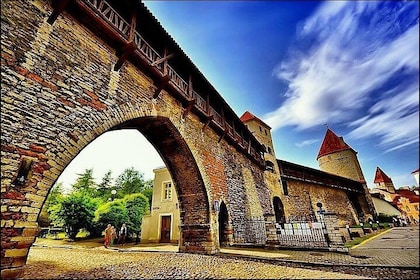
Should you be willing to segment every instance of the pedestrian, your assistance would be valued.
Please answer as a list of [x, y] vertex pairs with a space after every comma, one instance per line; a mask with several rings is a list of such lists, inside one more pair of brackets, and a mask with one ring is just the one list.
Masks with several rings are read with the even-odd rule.
[[110, 244], [112, 232], [112, 228], [111, 224], [108, 224], [106, 229], [105, 229], [104, 246], [106, 248], [108, 248], [109, 244]]
[[111, 226], [112, 230], [110, 242], [111, 247], [112, 246], [114, 245], [114, 241], [117, 237], [117, 231], [115, 227], [113, 226]]
[[124, 246], [127, 234], [127, 228], [125, 223], [123, 223], [119, 233], [119, 237], [118, 242], [120, 245], [121, 243], [123, 247]]

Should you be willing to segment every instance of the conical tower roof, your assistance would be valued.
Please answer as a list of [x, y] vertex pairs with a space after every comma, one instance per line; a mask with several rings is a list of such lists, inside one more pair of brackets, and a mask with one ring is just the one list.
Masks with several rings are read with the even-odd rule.
[[317, 158], [318, 159], [323, 156], [336, 152], [350, 149], [351, 150], [355, 152], [348, 144], [344, 142], [343, 138], [336, 135], [332, 130], [328, 129], [327, 130], [324, 139], [319, 151]]
[[375, 176], [374, 183], [392, 183], [392, 182], [391, 178], [384, 173], [378, 166], [375, 173]]
[[271, 127], [264, 122], [259, 118], [257, 117], [253, 114], [248, 111], [247, 111], [243, 113], [243, 114], [240, 118], [240, 120], [244, 123], [249, 122], [247, 121], [255, 120], [262, 124], [264, 126], [268, 128], [269, 129], [271, 129]]

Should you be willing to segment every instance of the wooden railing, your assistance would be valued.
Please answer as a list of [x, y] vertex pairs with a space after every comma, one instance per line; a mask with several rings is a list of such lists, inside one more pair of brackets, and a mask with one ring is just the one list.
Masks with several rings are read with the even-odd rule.
[[124, 18], [119, 15], [106, 1], [100, 0], [83, 0], [87, 3], [93, 8], [97, 11], [97, 13], [101, 15], [103, 18], [105, 20], [112, 25], [118, 30], [120, 34], [127, 38], [130, 30], [130, 24], [124, 20]]
[[168, 65], [168, 74], [171, 80], [185, 97], [188, 99], [192, 98], [192, 96], [189, 96], [188, 91], [188, 83], [184, 80], [183, 80], [181, 76], [177, 74], [173, 68]]
[[[264, 165], [263, 155], [257, 152], [250, 142], [244, 139], [241, 133], [235, 130], [229, 123], [225, 121], [222, 115], [214, 108], [207, 105], [207, 100], [194, 90], [189, 88], [190, 86], [170, 65], [166, 65], [166, 69], [163, 62], [159, 63], [155, 63], [163, 57], [148, 43], [144, 39], [136, 30], [134, 33], [133, 40], [139, 52], [143, 55], [149, 65], [153, 65], [160, 72], [162, 76], [168, 75], [170, 79], [169, 82], [174, 85], [178, 92], [188, 100], [196, 100], [194, 107], [203, 114], [207, 116], [212, 116], [211, 122], [222, 130], [238, 145], [244, 150], [249, 151], [249, 155], [262, 165]], [[112, 8], [108, 2], [104, 0], [79, 0], [85, 3], [109, 25], [114, 29], [127, 41], [129, 41], [130, 33], [130, 24]]]

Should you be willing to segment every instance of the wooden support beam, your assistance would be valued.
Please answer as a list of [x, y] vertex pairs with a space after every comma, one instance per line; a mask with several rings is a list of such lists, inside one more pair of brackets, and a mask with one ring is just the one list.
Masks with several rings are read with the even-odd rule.
[[211, 115], [207, 117], [206, 120], [206, 121], [203, 127], [202, 128], [203, 131], [210, 123], [213, 118], [213, 115]]
[[225, 135], [226, 137], [227, 132], [226, 128], [220, 137], [218, 141], [219, 144], [223, 138], [224, 140]]
[[196, 103], [196, 99], [192, 99], [188, 101], [188, 105], [187, 106], [184, 110], [182, 117], [183, 118], [187, 117], [186, 116], [192, 109]]
[[167, 84], [170, 80], [170, 79], [169, 75], [164, 75], [166, 76], [163, 76], [159, 82], [153, 96], [154, 100], [155, 99], [157, 98], [161, 91]]
[[57, 18], [64, 10], [68, 4], [70, 0], [53, 0], [52, 2], [52, 6], [54, 9], [53, 11], [47, 20], [47, 22], [51, 25], [54, 23]]
[[119, 58], [117, 62], [114, 67], [114, 71], [118, 71], [126, 60], [128, 59], [131, 54], [133, 54], [137, 47], [134, 41], [131, 41], [131, 42], [122, 47], [120, 51], [117, 52], [117, 55]]
[[136, 1], [133, 6], [135, 7], [132, 9], [131, 20], [130, 28], [128, 36], [128, 41], [134, 41], [134, 36], [136, 27], [137, 13], [138, 2]]
[[191, 73], [189, 76], [188, 87], [188, 94], [189, 98], [194, 98], [193, 93], [192, 77]]
[[152, 63], [151, 66], [155, 66], [159, 64], [168, 60], [174, 56], [176, 55], [172, 53], [157, 60]]

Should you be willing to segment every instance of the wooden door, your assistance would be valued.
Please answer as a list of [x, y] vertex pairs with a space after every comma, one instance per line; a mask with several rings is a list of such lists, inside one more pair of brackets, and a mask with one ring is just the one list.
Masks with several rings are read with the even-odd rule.
[[162, 243], [166, 243], [170, 242], [171, 224], [171, 216], [162, 216], [161, 219], [161, 235], [160, 242]]

